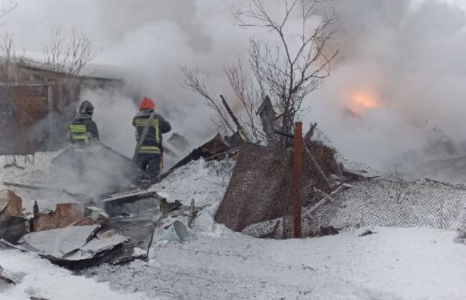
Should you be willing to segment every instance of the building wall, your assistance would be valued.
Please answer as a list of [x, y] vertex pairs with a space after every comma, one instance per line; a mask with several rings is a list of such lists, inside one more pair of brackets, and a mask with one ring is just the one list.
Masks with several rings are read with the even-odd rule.
[[30, 72], [27, 83], [15, 85], [7, 83], [0, 87], [0, 155], [19, 155], [30, 154], [40, 151], [56, 150], [67, 145], [68, 141], [67, 137], [69, 124], [73, 119], [79, 99], [80, 90], [82, 86], [93, 88], [118, 87], [124, 85], [121, 80], [93, 78], [74, 78], [67, 76], [58, 79], [56, 73], [42, 70], [24, 68], [22, 72]]

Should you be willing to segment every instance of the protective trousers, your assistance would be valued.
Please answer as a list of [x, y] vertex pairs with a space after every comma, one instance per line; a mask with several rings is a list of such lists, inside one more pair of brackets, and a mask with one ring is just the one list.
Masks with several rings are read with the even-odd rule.
[[138, 153], [137, 155], [136, 162], [137, 166], [145, 173], [146, 177], [150, 180], [155, 179], [159, 174], [161, 170], [161, 168], [162, 154], [158, 153]]

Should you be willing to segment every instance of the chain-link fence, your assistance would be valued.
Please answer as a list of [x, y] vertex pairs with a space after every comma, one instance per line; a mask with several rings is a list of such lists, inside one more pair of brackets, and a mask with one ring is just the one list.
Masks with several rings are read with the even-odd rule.
[[[454, 230], [464, 230], [466, 226], [466, 186], [449, 184], [427, 179], [422, 180], [401, 178], [376, 171], [364, 164], [351, 162], [343, 158], [340, 154], [335, 152], [335, 158], [343, 169], [340, 185], [321, 198], [322, 204], [316, 209], [308, 214], [308, 217], [324, 227], [333, 226], [337, 228], [342, 228], [354, 226], [392, 226], [403, 227], [424, 226], [441, 229]], [[313, 139], [323, 144], [330, 145], [329, 139], [318, 130]]]
[[[217, 222], [223, 223], [233, 230], [257, 237], [282, 238], [291, 238], [298, 228], [300, 232], [299, 236], [315, 236], [331, 234], [341, 229], [362, 226], [392, 226], [403, 227], [424, 226], [441, 229], [454, 230], [466, 230], [466, 186], [449, 184], [427, 179], [419, 180], [409, 180], [376, 171], [364, 164], [348, 161], [333, 148], [328, 138], [318, 128], [305, 135], [302, 145], [301, 163], [293, 154], [301, 151], [280, 151], [261, 146], [248, 144], [242, 147], [236, 166], [223, 201], [215, 217]], [[300, 215], [296, 215], [298, 205], [301, 210]]]

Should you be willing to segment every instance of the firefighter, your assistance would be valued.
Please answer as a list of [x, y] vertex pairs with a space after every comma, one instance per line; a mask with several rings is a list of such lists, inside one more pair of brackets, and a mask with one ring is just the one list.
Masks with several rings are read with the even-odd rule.
[[[158, 176], [163, 165], [163, 157], [162, 134], [167, 133], [171, 130], [171, 126], [169, 122], [165, 120], [162, 116], [154, 111], [154, 102], [149, 97], [143, 97], [139, 105], [140, 112], [133, 118], [133, 125], [136, 130], [136, 138], [137, 144], [135, 154], [133, 158], [136, 164], [146, 174], [142, 179], [153, 180]], [[142, 135], [146, 132], [145, 136]]]
[[70, 133], [70, 138], [71, 144], [74, 150], [77, 164], [78, 172], [81, 177], [83, 175], [84, 167], [84, 155], [89, 152], [89, 146], [96, 141], [99, 141], [99, 135], [96, 123], [92, 119], [94, 108], [91, 102], [86, 100], [82, 102], [79, 108], [78, 114], [72, 122], [69, 127]]

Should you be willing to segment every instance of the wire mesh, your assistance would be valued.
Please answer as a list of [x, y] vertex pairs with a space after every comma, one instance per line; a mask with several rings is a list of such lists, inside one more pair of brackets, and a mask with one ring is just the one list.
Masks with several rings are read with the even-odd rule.
[[[342, 228], [364, 226], [390, 226], [403, 227], [424, 226], [441, 229], [452, 230], [464, 230], [466, 226], [466, 186], [443, 183], [427, 179], [406, 179], [376, 171], [364, 164], [352, 162], [346, 159], [339, 153], [335, 151], [335, 159], [342, 168], [341, 175], [334, 177], [333, 188], [329, 193], [322, 193], [319, 199], [322, 203], [314, 210], [307, 208], [304, 212], [307, 220], [311, 220], [320, 227], [329, 227]], [[329, 140], [322, 132], [318, 131], [314, 136], [314, 142], [331, 145]], [[316, 176], [315, 172], [310, 176]]]
[[[358, 163], [347, 160], [333, 147], [328, 137], [318, 129], [314, 129], [312, 136], [305, 136], [302, 163], [303, 172], [302, 179], [302, 236], [321, 236], [335, 233], [342, 229], [364, 226], [427, 227], [450, 230], [466, 230], [466, 186], [449, 184], [426, 179], [421, 180], [401, 178], [375, 170], [363, 163]], [[291, 152], [275, 150], [266, 147], [248, 144], [242, 148], [224, 199], [216, 216], [216, 221], [225, 224], [231, 229], [251, 236], [267, 238], [293, 238], [293, 164]]]

